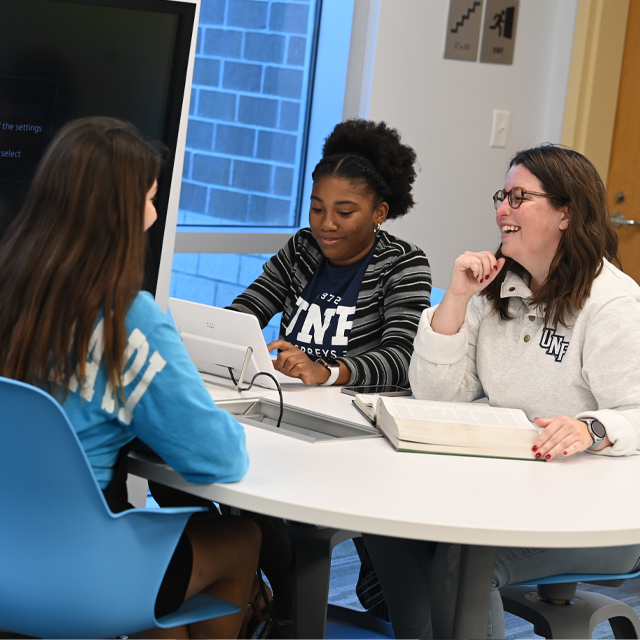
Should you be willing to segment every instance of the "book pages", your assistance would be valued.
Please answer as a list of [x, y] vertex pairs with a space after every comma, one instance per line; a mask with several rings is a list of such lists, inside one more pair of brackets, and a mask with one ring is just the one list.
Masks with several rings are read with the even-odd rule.
[[516, 429], [538, 429], [535, 424], [529, 421], [523, 411], [519, 409], [497, 408], [486, 404], [476, 403], [459, 403], [419, 400], [411, 398], [395, 397], [380, 397], [378, 402], [383, 402], [387, 411], [394, 417], [441, 423], [458, 423]]
[[370, 421], [375, 424], [376, 420], [377, 400], [380, 396], [377, 394], [374, 395], [370, 394], [356, 394], [352, 402], [355, 407]]

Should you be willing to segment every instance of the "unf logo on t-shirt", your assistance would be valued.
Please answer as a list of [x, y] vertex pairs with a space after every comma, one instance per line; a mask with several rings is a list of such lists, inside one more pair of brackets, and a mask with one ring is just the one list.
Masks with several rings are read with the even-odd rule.
[[285, 329], [285, 339], [304, 352], [313, 360], [322, 357], [338, 358], [346, 355], [348, 342], [354, 319], [358, 297], [363, 278], [376, 246], [375, 241], [369, 252], [360, 260], [342, 267], [333, 267], [323, 255], [312, 278], [296, 300], [296, 306], [291, 319]]
[[[345, 355], [349, 333], [352, 327], [356, 307], [339, 305], [341, 298], [335, 297], [331, 294], [324, 293], [317, 297], [329, 306], [321, 306], [315, 303], [310, 303], [301, 297], [297, 299], [295, 313], [285, 330], [286, 339], [306, 353], [315, 358], [328, 356], [334, 358]], [[300, 317], [304, 318], [301, 328], [291, 335]]]

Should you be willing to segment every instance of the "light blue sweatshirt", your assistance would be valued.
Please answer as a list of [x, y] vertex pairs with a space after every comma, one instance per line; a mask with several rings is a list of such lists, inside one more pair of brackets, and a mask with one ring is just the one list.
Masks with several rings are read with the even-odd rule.
[[111, 480], [119, 449], [137, 436], [187, 480], [196, 483], [231, 482], [240, 480], [249, 468], [243, 427], [227, 412], [217, 408], [189, 357], [177, 332], [149, 293], [141, 292], [135, 298], [125, 319], [128, 340], [123, 377], [126, 401], [116, 405], [102, 358], [103, 318], [97, 322], [90, 342], [87, 366], [87, 378], [82, 388], [73, 380], [63, 407], [77, 433], [101, 488], [105, 488]]

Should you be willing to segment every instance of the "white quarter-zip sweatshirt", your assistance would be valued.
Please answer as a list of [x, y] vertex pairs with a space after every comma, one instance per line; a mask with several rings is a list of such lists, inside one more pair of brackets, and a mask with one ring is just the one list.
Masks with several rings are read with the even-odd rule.
[[415, 340], [409, 375], [414, 396], [424, 399], [454, 401], [471, 401], [486, 396], [492, 406], [522, 409], [530, 420], [565, 415], [575, 418], [595, 417], [604, 425], [613, 444], [598, 453], [609, 455], [629, 455], [640, 451], [640, 286], [605, 259], [601, 272], [593, 283], [590, 295], [579, 312], [568, 321], [569, 327], [543, 327], [542, 311], [527, 303], [532, 294], [526, 282], [514, 273], [507, 274], [501, 289], [501, 297], [508, 298], [512, 320], [503, 321], [485, 296], [474, 295], [469, 302], [464, 323], [457, 334], [450, 336], [435, 333], [431, 328], [431, 320], [438, 306], [423, 311]]

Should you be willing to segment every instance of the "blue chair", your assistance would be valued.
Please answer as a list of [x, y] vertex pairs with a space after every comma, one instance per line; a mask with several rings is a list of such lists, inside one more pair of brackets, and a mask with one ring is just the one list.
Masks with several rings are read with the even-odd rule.
[[136, 509], [113, 515], [108, 507], [73, 428], [58, 403], [47, 394], [27, 384], [0, 377], [0, 627], [24, 635], [43, 637], [91, 638], [120, 636], [156, 627], [172, 627], [239, 612], [234, 604], [203, 594], [196, 595], [175, 612], [157, 619], [154, 614], [155, 600], [166, 569], [189, 516], [199, 508]]
[[543, 578], [527, 583], [514, 584], [500, 589], [504, 610], [533, 623], [535, 634], [548, 638], [591, 638], [595, 627], [602, 622], [609, 621], [615, 638], [638, 638], [640, 633], [640, 620], [633, 607], [602, 594], [576, 590], [578, 582], [585, 582], [603, 586], [618, 587], [627, 579], [640, 577], [640, 571], [626, 574], [562, 574]]

